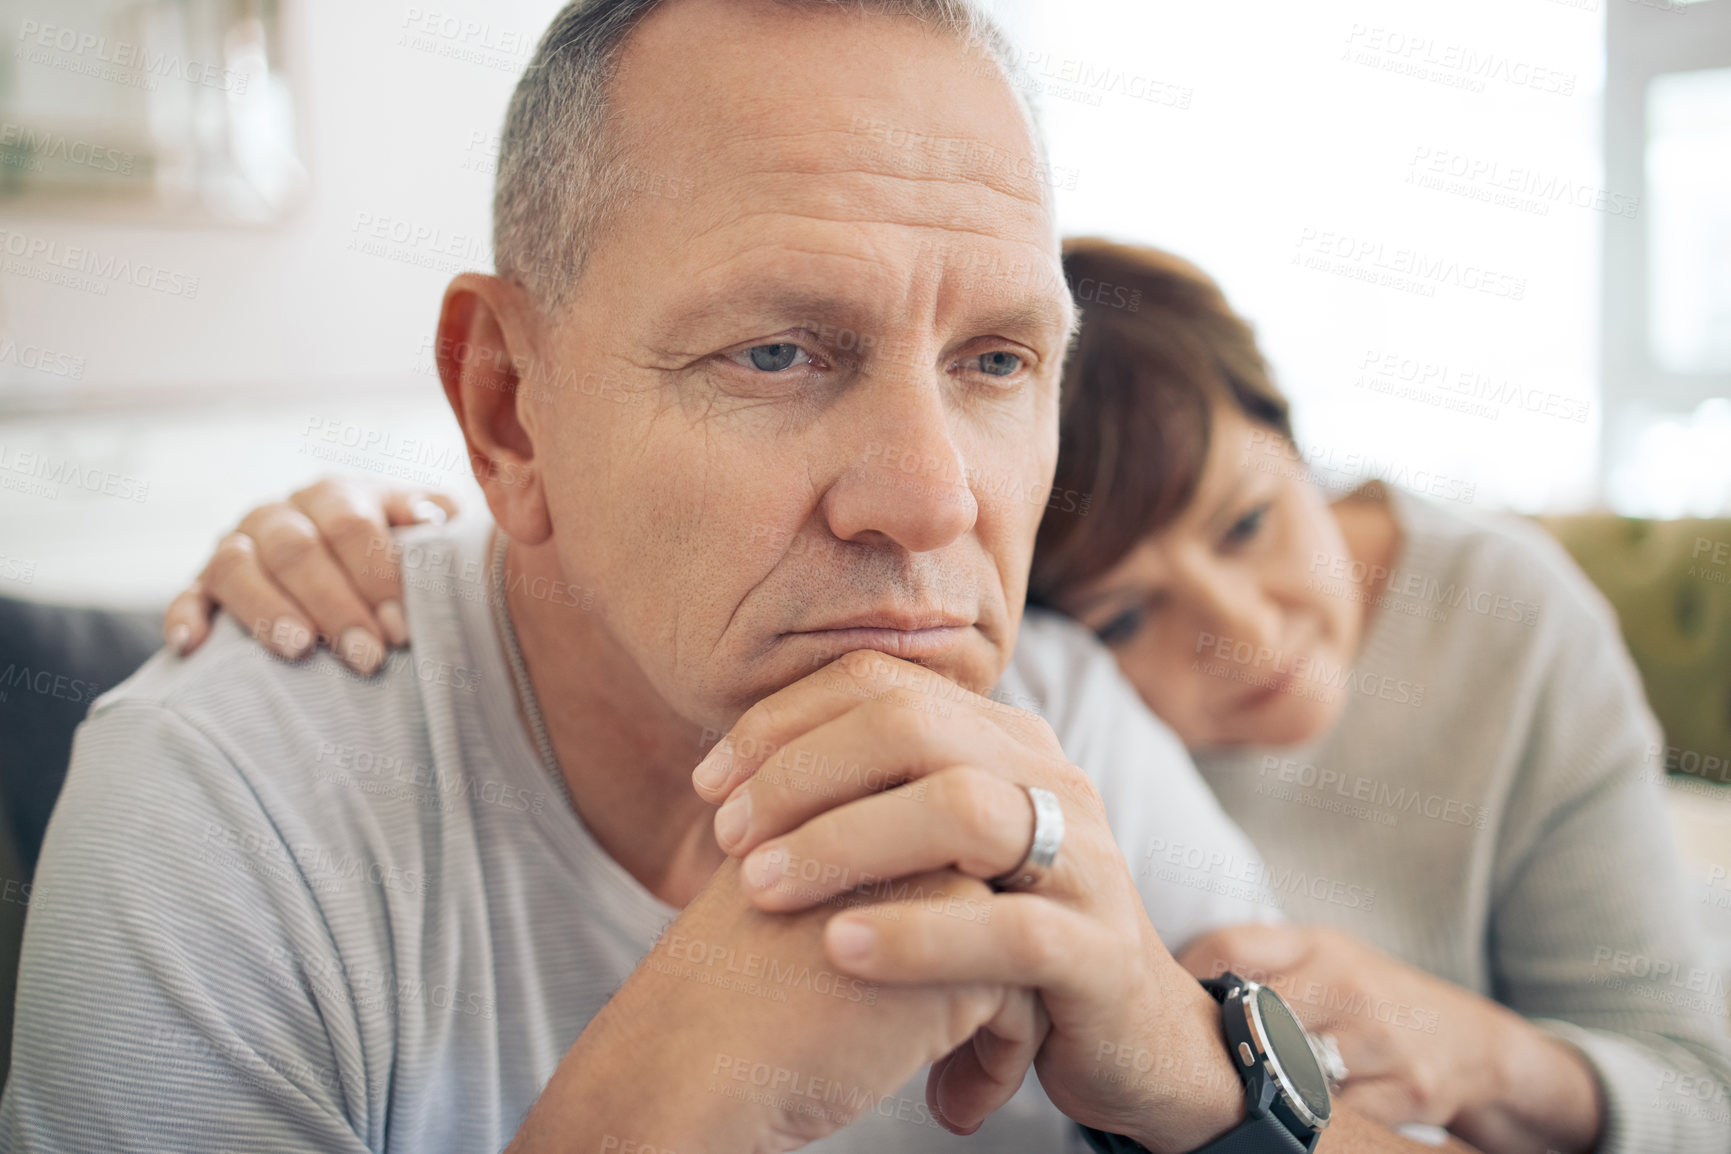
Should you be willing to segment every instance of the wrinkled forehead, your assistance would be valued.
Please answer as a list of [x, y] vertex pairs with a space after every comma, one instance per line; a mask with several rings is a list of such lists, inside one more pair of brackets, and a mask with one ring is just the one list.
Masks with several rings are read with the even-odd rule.
[[[613, 95], [624, 151], [628, 202], [594, 252], [621, 244], [621, 256], [677, 277], [691, 291], [734, 292], [740, 280], [759, 277], [847, 286], [863, 295], [966, 290], [1003, 306], [1027, 298], [1062, 299], [1067, 309], [1050, 202], [1050, 184], [1027, 113], [994, 62], [978, 47], [903, 19], [779, 8], [777, 21], [757, 19], [752, 6], [693, 0], [657, 14], [628, 44]], [[706, 32], [705, 20], [722, 10], [742, 17], [723, 50], [690, 54]]]

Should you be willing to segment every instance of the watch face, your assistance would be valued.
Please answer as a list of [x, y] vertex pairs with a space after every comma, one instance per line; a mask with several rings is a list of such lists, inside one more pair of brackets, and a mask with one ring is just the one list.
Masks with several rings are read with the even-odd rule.
[[1319, 1123], [1326, 1123], [1331, 1113], [1325, 1075], [1310, 1046], [1307, 1035], [1282, 998], [1270, 988], [1260, 986], [1255, 994], [1258, 1013], [1266, 1038], [1267, 1048], [1276, 1061], [1282, 1080]]

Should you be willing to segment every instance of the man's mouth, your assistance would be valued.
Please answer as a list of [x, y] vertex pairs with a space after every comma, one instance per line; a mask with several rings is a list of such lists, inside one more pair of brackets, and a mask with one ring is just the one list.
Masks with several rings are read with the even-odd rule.
[[817, 628], [790, 632], [784, 637], [807, 639], [838, 655], [860, 649], [874, 649], [905, 660], [918, 661], [938, 657], [950, 651], [965, 637], [974, 622], [958, 615], [941, 613], [875, 613], [856, 617]]

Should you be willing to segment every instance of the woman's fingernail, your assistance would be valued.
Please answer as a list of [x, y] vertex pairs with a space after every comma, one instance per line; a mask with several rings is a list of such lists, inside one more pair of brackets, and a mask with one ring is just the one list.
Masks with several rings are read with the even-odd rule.
[[865, 959], [876, 949], [877, 931], [867, 922], [853, 918], [837, 917], [828, 924], [827, 933], [832, 956], [839, 960], [857, 962]]
[[277, 619], [273, 624], [271, 635], [272, 646], [279, 655], [290, 660], [299, 660], [309, 651], [313, 643], [312, 633], [298, 621], [290, 617], [285, 616]]
[[380, 603], [376, 608], [376, 613], [390, 646], [401, 647], [408, 643], [409, 635], [402, 604], [394, 598]]
[[749, 827], [751, 806], [749, 792], [740, 792], [721, 807], [716, 816], [714, 826], [717, 840], [724, 850], [729, 850], [743, 839]]
[[422, 499], [413, 503], [410, 507], [410, 512], [419, 521], [434, 524], [443, 524], [448, 520], [448, 516], [444, 508], [435, 502], [427, 499]]
[[178, 656], [184, 656], [191, 637], [191, 630], [186, 624], [182, 623], [172, 627], [168, 634], [167, 641], [168, 648]]
[[771, 849], [760, 847], [747, 857], [742, 868], [744, 879], [748, 886], [756, 891], [768, 889], [781, 879], [788, 856], [787, 852], [780, 848]]
[[362, 627], [353, 626], [343, 632], [339, 640], [338, 649], [339, 656], [355, 670], [365, 675], [372, 675], [383, 662], [384, 652], [381, 643]]

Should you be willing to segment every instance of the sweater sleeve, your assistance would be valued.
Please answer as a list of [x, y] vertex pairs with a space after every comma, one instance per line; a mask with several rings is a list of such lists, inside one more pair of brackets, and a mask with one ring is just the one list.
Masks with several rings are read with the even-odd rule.
[[308, 881], [239, 772], [205, 735], [161, 705], [122, 701], [99, 706], [77, 735], [68, 782], [50, 823], [30, 903], [20, 971], [12, 1073], [0, 1106], [0, 1149], [27, 1151], [367, 1151], [368, 1097], [349, 983], [341, 968], [308, 962], [335, 956]]
[[1724, 1154], [1731, 1149], [1731, 1042], [1727, 1035], [1724, 976], [1714, 967], [1699, 916], [1688, 901], [1659, 776], [1646, 767], [1658, 732], [1608, 608], [1586, 595], [1552, 603], [1571, 617], [1541, 668], [1532, 732], [1505, 811], [1491, 915], [1490, 946], [1495, 997], [1581, 1051], [1598, 1073], [1607, 1103], [1607, 1123], [1598, 1154]]

